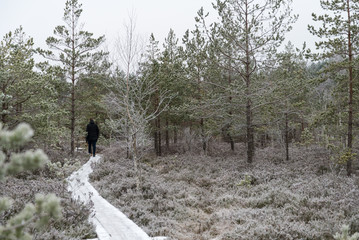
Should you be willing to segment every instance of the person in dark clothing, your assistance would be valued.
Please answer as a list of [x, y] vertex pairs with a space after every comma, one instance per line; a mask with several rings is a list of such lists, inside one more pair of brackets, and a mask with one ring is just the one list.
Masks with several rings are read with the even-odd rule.
[[87, 133], [86, 141], [88, 142], [88, 149], [89, 153], [93, 155], [94, 158], [96, 154], [96, 143], [98, 139], [99, 135], [99, 129], [97, 125], [95, 123], [93, 119], [90, 119], [90, 123], [88, 124], [86, 129]]

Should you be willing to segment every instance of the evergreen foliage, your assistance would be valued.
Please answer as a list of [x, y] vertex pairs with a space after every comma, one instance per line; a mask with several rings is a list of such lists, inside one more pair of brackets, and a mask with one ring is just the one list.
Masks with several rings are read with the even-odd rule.
[[33, 47], [34, 43], [32, 38], [27, 36], [26, 35], [21, 26], [14, 31], [6, 34], [0, 44], [0, 108], [1, 122], [9, 126], [13, 127], [22, 120], [24, 113], [29, 110], [26, 104], [35, 98], [39, 92], [40, 86], [46, 85], [42, 78], [33, 71], [34, 65], [34, 61], [33, 56], [34, 52]]
[[55, 36], [47, 38], [46, 42], [50, 49], [54, 50], [55, 53], [50, 50], [46, 50], [38, 49], [38, 52], [43, 56], [53, 61], [60, 63], [66, 80], [69, 80], [70, 95], [69, 102], [66, 108], [70, 119], [69, 124], [71, 140], [71, 153], [73, 156], [75, 148], [76, 126], [76, 121], [78, 117], [78, 88], [77, 84], [85, 74], [101, 71], [99, 66], [104, 66], [103, 61], [107, 53], [100, 51], [94, 52], [105, 40], [104, 35], [93, 39], [93, 34], [83, 30], [80, 22], [79, 21], [82, 11], [82, 5], [76, 0], [68, 0], [65, 4], [64, 15], [63, 19], [66, 25], [62, 25], [55, 27], [54, 32]]
[[[330, 60], [327, 65], [326, 72], [332, 73], [335, 80], [339, 83], [336, 89], [343, 89], [347, 94], [339, 101], [347, 110], [346, 116], [344, 116], [347, 120], [347, 127], [346, 146], [351, 152], [353, 147], [353, 120], [354, 98], [353, 92], [354, 82], [354, 65], [356, 56], [358, 52], [358, 42], [359, 25], [359, 1], [355, 0], [320, 0], [321, 7], [328, 12], [323, 15], [312, 14], [314, 21], [321, 22], [322, 26], [316, 29], [314, 26], [309, 25], [308, 28], [310, 32], [314, 35], [325, 39], [316, 42], [317, 49], [322, 49], [321, 53], [314, 54], [315, 59], [328, 59]], [[348, 177], [352, 172], [352, 159], [348, 159], [347, 164], [347, 171]]]
[[[3, 128], [1, 123], [0, 126], [0, 180], [3, 180], [7, 176], [16, 174], [23, 171], [36, 169], [44, 165], [49, 160], [42, 150], [34, 151], [30, 150], [20, 153], [19, 151], [24, 145], [30, 141], [33, 134], [33, 130], [28, 124], [22, 123], [17, 126], [14, 130], [10, 131]], [[54, 194], [42, 195], [37, 193], [34, 203], [28, 203], [21, 212], [11, 217], [5, 225], [0, 225], [0, 239], [8, 239], [27, 240], [32, 239], [30, 234], [24, 231], [25, 227], [34, 221], [37, 227], [41, 227], [47, 224], [50, 219], [57, 219], [61, 216], [60, 201]], [[10, 209], [12, 204], [12, 200], [6, 197], [4, 198], [0, 198], [0, 213]]]
[[337, 240], [355, 240], [359, 239], [359, 233], [356, 233], [351, 236], [350, 237], [349, 230], [349, 226], [347, 225], [343, 225], [341, 230], [343, 231], [341, 233], [337, 233], [334, 235], [334, 239]]
[[254, 156], [255, 140], [254, 136], [255, 127], [258, 123], [259, 119], [255, 117], [258, 106], [263, 104], [261, 96], [266, 95], [262, 91], [267, 88], [265, 81], [259, 81], [261, 72], [265, 71], [271, 57], [276, 50], [284, 40], [284, 34], [291, 29], [291, 24], [295, 22], [297, 16], [292, 16], [290, 4], [293, 1], [255, 1], [237, 0], [223, 1], [217, 0], [213, 6], [219, 16], [219, 21], [212, 24], [208, 30], [206, 23], [206, 17], [202, 8], [198, 13], [197, 22], [201, 23], [203, 27], [207, 28], [207, 34], [215, 49], [218, 56], [218, 65], [228, 71], [231, 71], [230, 75], [234, 74], [232, 87], [236, 93], [233, 97], [235, 102], [241, 113], [245, 113], [244, 125], [246, 133], [247, 155], [247, 162], [252, 164]]

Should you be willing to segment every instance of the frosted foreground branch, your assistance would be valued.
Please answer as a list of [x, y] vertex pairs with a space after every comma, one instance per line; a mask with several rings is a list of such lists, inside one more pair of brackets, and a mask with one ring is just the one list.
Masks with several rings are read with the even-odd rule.
[[72, 174], [68, 179], [68, 190], [72, 192], [72, 198], [82, 200], [80, 201], [87, 203], [92, 200], [94, 213], [90, 219], [95, 225], [99, 240], [146, 240], [157, 239], [155, 240], [166, 239], [161, 237], [151, 238], [140, 228], [132, 221], [116, 208], [99, 195], [99, 194], [89, 182], [88, 179], [89, 174], [92, 172], [91, 163], [100, 161], [100, 156], [98, 155], [95, 157], [91, 157], [89, 161], [85, 164], [77, 171]]

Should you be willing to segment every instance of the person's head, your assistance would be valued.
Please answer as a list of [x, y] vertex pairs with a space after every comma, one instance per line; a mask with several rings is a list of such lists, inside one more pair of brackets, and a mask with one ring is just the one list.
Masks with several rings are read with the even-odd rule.
[[94, 121], [91, 117], [90, 119], [90, 123], [94, 123]]

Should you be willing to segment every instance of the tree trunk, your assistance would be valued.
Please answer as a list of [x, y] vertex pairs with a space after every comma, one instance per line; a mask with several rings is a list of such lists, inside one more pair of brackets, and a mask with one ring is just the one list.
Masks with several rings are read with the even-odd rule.
[[168, 151], [170, 147], [169, 138], [169, 122], [167, 117], [166, 120], [166, 127], [165, 136], [166, 148]]
[[162, 156], [161, 140], [161, 124], [160, 117], [158, 117], [158, 122], [157, 120], [158, 126], [157, 124], [158, 138], [158, 156]]
[[234, 148], [235, 144], [234, 146], [234, 141], [231, 135], [229, 135], [230, 139], [231, 150], [234, 151]]
[[71, 74], [72, 87], [71, 92], [71, 124], [70, 128], [71, 134], [71, 150], [70, 152], [72, 156], [74, 155], [75, 143], [75, 80], [76, 82], [75, 73], [75, 67], [76, 63], [75, 61], [76, 57], [75, 40], [75, 31], [76, 25], [74, 21], [74, 19], [72, 19], [72, 49]]
[[141, 173], [138, 159], [137, 154], [137, 141], [136, 134], [134, 134], [133, 137], [132, 142], [133, 140], [132, 145], [133, 151], [132, 155], [134, 166], [134, 168], [136, 176], [136, 187], [137, 191], [139, 191], [141, 187]]
[[158, 132], [157, 125], [158, 127], [157, 119], [155, 119], [154, 122], [154, 147], [156, 155], [159, 156], [158, 149]]
[[[348, 114], [348, 146], [347, 146], [351, 154], [352, 148], [352, 142], [353, 136], [352, 132], [353, 124], [353, 106], [352, 108], [353, 102], [353, 66], [352, 68], [353, 60], [352, 46], [351, 39], [351, 23], [350, 8], [349, 3], [350, 5], [350, 0], [347, 0], [347, 4], [348, 24], [348, 44], [349, 62], [349, 66], [348, 70], [349, 74], [349, 93]], [[347, 162], [347, 174], [349, 177], [352, 173], [352, 161], [351, 157], [350, 157]]]
[[286, 156], [286, 160], [289, 161], [289, 137], [288, 122], [288, 113], [285, 113], [285, 142]]
[[129, 125], [128, 127], [129, 122], [127, 120], [126, 133], [126, 153], [127, 159], [130, 159], [131, 158], [130, 153], [130, 146], [129, 131]]
[[253, 162], [254, 150], [254, 130], [252, 125], [251, 110], [251, 103], [249, 98], [247, 102], [246, 113], [246, 117], [247, 135], [247, 161], [248, 163], [252, 163]]
[[[232, 83], [231, 74], [231, 57], [229, 60], [228, 81], [230, 87]], [[234, 141], [229, 131], [227, 133], [228, 135], [231, 147], [231, 150], [234, 151]], [[231, 108], [232, 105], [232, 97], [230, 94], [229, 99], [229, 104]], [[232, 112], [230, 109], [229, 114], [230, 119], [232, 122]], [[229, 130], [231, 127], [231, 122], [228, 128]]]
[[74, 81], [73, 79], [73, 84], [71, 94], [71, 123], [70, 127], [71, 133], [71, 152], [70, 152], [72, 156], [74, 155], [75, 143], [75, 86]]
[[250, 94], [251, 93], [250, 88], [251, 77], [250, 64], [251, 64], [250, 57], [249, 34], [249, 29], [248, 25], [249, 23], [248, 14], [249, 16], [248, 9], [248, 4], [246, 4], [245, 22], [246, 28], [246, 47], [245, 45], [246, 49], [245, 55], [246, 53], [245, 68], [246, 96], [247, 100], [246, 109], [246, 118], [247, 140], [247, 160], [248, 164], [253, 162], [254, 150], [254, 130], [252, 124], [252, 114], [251, 103], [252, 105]]
[[202, 147], [204, 151], [205, 152], [206, 152], [207, 146], [206, 139], [205, 139], [204, 124], [204, 120], [205, 119], [201, 118], [200, 123], [201, 130], [202, 140]]
[[174, 130], [174, 144], [176, 144], [178, 140], [178, 136], [177, 133], [178, 135], [177, 128], [178, 127], [175, 127]]
[[[231, 126], [229, 125], [227, 129], [227, 133], [229, 140], [232, 152], [233, 150], [234, 152], [234, 141], [232, 137], [230, 132], [229, 131]], [[232, 114], [232, 112], [230, 112], [230, 117]]]

